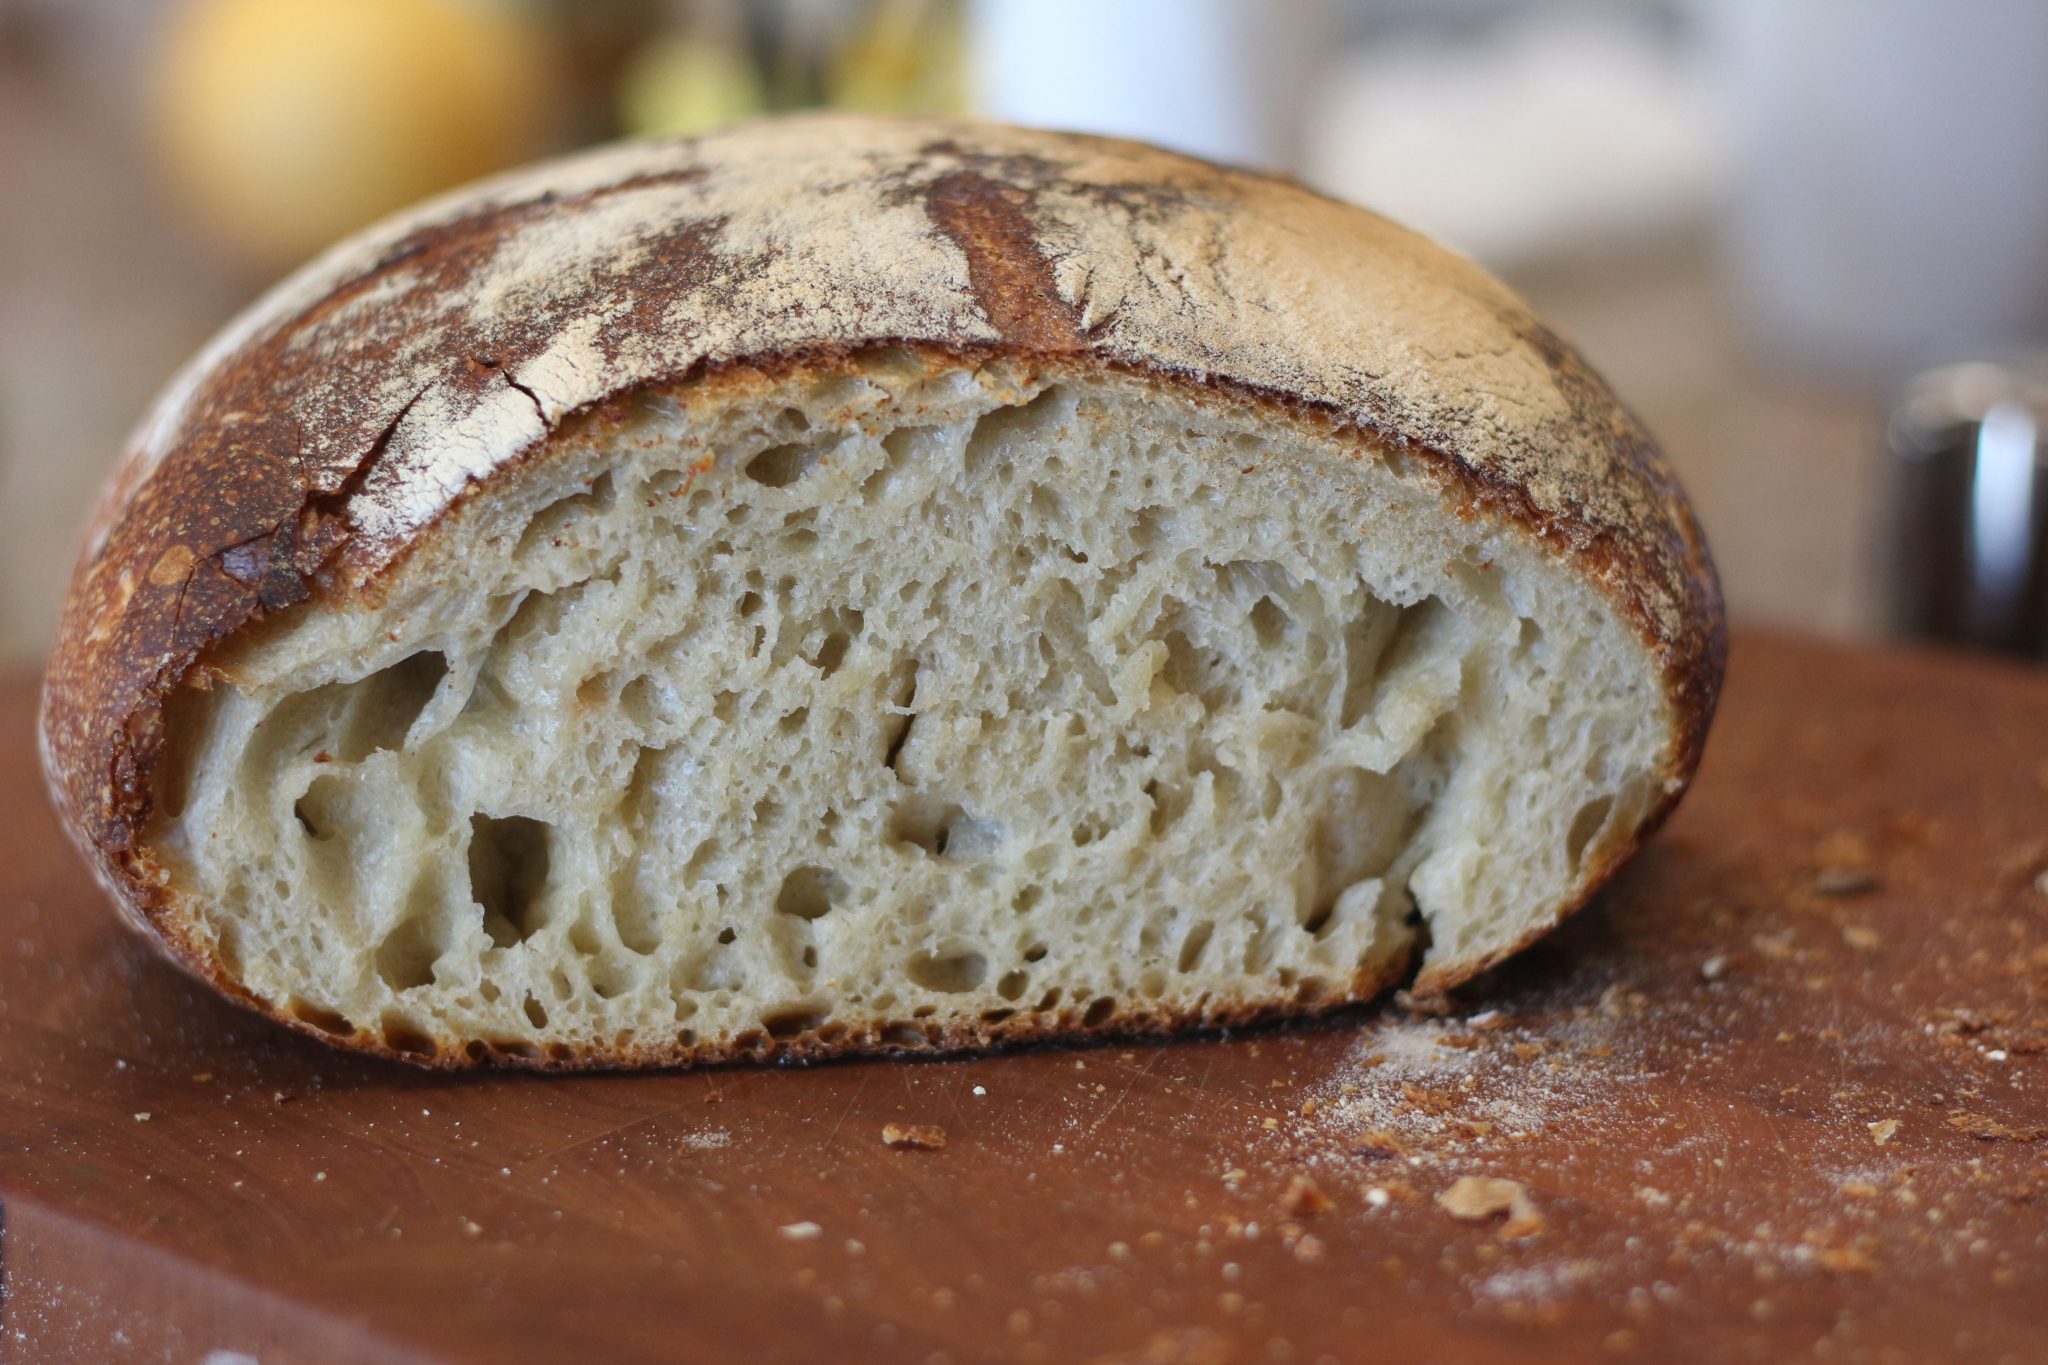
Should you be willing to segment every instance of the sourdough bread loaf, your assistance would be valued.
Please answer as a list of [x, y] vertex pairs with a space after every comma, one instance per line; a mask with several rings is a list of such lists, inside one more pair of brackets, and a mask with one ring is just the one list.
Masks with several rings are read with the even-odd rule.
[[1210, 1024], [1326, 1009], [1401, 982], [1442, 991], [1502, 959], [1585, 901], [1672, 807], [1696, 765], [1723, 667], [1721, 602], [1699, 528], [1653, 443], [1579, 358], [1482, 271], [1406, 231], [1296, 186], [1122, 142], [947, 121], [814, 117], [586, 154], [461, 191], [341, 245], [257, 302], [170, 387], [105, 492], [67, 604], [44, 695], [44, 759], [63, 818], [118, 905], [190, 970], [265, 1013], [340, 1044], [430, 1062], [617, 1066], [938, 1046]]

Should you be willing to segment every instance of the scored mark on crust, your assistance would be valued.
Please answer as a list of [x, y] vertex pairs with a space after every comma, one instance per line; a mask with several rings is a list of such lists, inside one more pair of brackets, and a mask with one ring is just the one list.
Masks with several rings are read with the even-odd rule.
[[1027, 211], [1032, 199], [1029, 191], [999, 184], [972, 170], [944, 174], [930, 184], [923, 195], [927, 216], [966, 256], [971, 288], [992, 326], [1011, 344], [1046, 352], [1068, 352], [1087, 349], [1087, 336], [1076, 310], [1061, 297], [1051, 263], [1039, 248], [1040, 236]]

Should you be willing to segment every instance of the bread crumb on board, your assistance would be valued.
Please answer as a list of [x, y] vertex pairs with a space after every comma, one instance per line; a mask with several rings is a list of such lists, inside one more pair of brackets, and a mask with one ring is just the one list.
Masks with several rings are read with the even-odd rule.
[[890, 1123], [883, 1125], [882, 1140], [885, 1145], [898, 1150], [939, 1150], [947, 1146], [947, 1136], [943, 1127], [936, 1125]]
[[2033, 1142], [2048, 1136], [2048, 1126], [2015, 1127], [1986, 1115], [1957, 1110], [1949, 1115], [1948, 1122], [1951, 1127], [1983, 1140], [2010, 1140], [2022, 1142]]
[[1307, 1174], [1297, 1173], [1291, 1177], [1280, 1198], [1280, 1206], [1284, 1212], [1293, 1217], [1308, 1217], [1325, 1212], [1335, 1207], [1334, 1201], [1327, 1196]]
[[1897, 1132], [1900, 1126], [1900, 1121], [1894, 1118], [1869, 1123], [1866, 1126], [1876, 1144], [1881, 1147], [1887, 1144]]
[[818, 1239], [822, 1233], [822, 1226], [812, 1221], [802, 1221], [780, 1226], [777, 1230], [778, 1234], [785, 1239], [795, 1241], [808, 1241]]
[[1511, 1240], [1532, 1236], [1543, 1230], [1544, 1220], [1520, 1182], [1503, 1178], [1467, 1175], [1459, 1178], [1437, 1196], [1437, 1203], [1451, 1216], [1461, 1221], [1480, 1222], [1505, 1214], [1509, 1216], [1501, 1231], [1502, 1238]]

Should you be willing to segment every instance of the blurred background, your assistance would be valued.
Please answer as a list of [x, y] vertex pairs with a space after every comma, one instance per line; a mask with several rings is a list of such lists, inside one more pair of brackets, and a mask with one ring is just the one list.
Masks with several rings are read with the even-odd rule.
[[683, 135], [770, 111], [812, 106], [978, 113], [1025, 123], [1124, 133], [1241, 164], [1279, 169], [1434, 234], [1499, 272], [1593, 359], [1661, 437], [1702, 510], [1738, 622], [1842, 635], [1917, 633], [2048, 659], [2048, 482], [2038, 433], [2048, 416], [2048, 134], [2048, 5], [2038, 0], [0, 0], [0, 660], [25, 664], [44, 650], [88, 499], [147, 403], [180, 360], [271, 280], [340, 234], [423, 195], [525, 159], [620, 135]]

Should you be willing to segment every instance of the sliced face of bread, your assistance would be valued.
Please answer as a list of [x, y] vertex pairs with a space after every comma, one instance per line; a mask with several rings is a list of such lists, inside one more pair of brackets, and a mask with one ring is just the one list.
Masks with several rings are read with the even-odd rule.
[[1611, 861], [1658, 799], [1670, 726], [1650, 656], [1594, 590], [1521, 533], [1448, 515], [1426, 471], [1365, 441], [1126, 377], [894, 353], [639, 393], [575, 425], [527, 472], [468, 503], [368, 601], [287, 617], [216, 662], [213, 687], [183, 695], [148, 837], [186, 897], [198, 931], [249, 990], [308, 1023], [424, 1054], [720, 1056], [750, 1050], [977, 1042], [1086, 1027], [1215, 1022], [1366, 997], [1400, 976], [1424, 941], [1436, 962], [1488, 958], [1546, 925]]
[[44, 696], [44, 757], [65, 823], [120, 906], [182, 964], [239, 1000], [329, 1041], [440, 1065], [618, 1066], [941, 1046], [1223, 1023], [1330, 1008], [1400, 983], [1441, 991], [1487, 968], [1582, 904], [1667, 813], [1696, 765], [1721, 672], [1721, 604], [1697, 525], [1656, 449], [1590, 370], [1496, 282], [1407, 232], [1293, 186], [1124, 143], [948, 122], [823, 118], [592, 154], [460, 193], [336, 248], [237, 321], [170, 390], [109, 487], [67, 604]]

